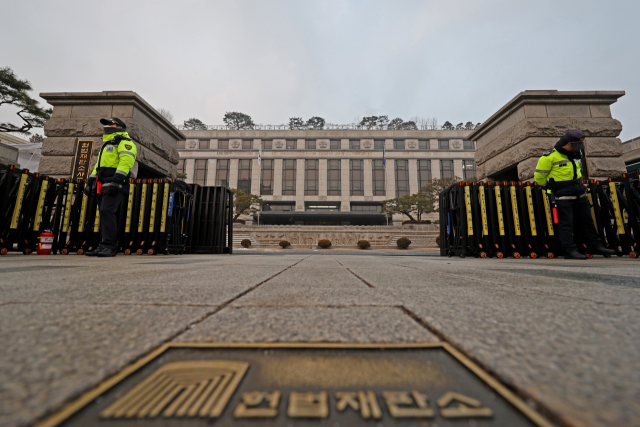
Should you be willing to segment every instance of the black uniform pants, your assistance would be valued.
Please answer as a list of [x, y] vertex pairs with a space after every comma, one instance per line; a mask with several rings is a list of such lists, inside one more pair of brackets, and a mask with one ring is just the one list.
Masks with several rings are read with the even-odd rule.
[[112, 249], [117, 249], [117, 220], [116, 213], [124, 195], [120, 191], [114, 196], [110, 196], [106, 194], [102, 196], [99, 201], [99, 207], [102, 239], [101, 241], [100, 246]]
[[571, 200], [557, 200], [558, 216], [558, 224], [559, 238], [564, 251], [578, 250], [577, 246], [574, 240], [574, 232], [580, 236], [579, 240], [590, 248], [594, 248], [602, 246], [602, 242], [595, 229], [591, 215], [589, 202], [587, 197], [575, 196], [578, 198]]

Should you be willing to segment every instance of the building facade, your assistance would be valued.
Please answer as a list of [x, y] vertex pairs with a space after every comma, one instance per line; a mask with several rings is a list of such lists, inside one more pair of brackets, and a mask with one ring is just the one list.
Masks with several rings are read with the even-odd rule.
[[622, 159], [625, 163], [626, 168], [628, 172], [640, 170], [640, 137], [638, 137], [622, 143], [622, 150], [623, 152]]
[[[381, 212], [381, 201], [417, 192], [430, 178], [451, 177], [469, 178], [475, 176], [475, 142], [465, 139], [472, 131], [427, 130], [413, 131], [363, 130], [266, 130], [244, 131], [218, 130], [182, 130], [188, 139], [178, 142], [179, 157], [178, 173], [186, 173], [186, 182], [208, 186], [221, 185], [258, 195], [267, 202], [262, 211], [303, 212]], [[262, 146], [260, 165], [257, 157]]]

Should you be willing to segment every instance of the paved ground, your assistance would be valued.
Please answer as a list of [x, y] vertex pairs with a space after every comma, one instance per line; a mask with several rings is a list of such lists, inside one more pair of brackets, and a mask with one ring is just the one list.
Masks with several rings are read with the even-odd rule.
[[97, 260], [78, 256], [29, 257], [13, 254], [0, 259], [0, 426], [28, 425], [167, 341], [276, 341], [405, 342], [448, 341], [535, 405], [550, 413], [559, 424], [575, 426], [640, 426], [640, 261], [628, 258], [594, 259], [588, 261], [540, 260], [485, 260], [411, 256], [397, 257], [337, 253], [320, 255], [312, 251], [278, 255], [220, 256], [124, 257]]

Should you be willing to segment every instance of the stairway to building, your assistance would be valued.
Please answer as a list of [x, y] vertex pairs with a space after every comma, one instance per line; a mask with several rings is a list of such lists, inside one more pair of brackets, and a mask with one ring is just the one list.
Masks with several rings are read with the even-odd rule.
[[395, 235], [391, 237], [386, 245], [393, 246], [397, 245], [397, 240], [403, 237], [408, 237], [411, 241], [411, 246], [437, 246], [435, 239], [439, 232], [435, 232], [425, 235], [416, 236], [414, 235]]
[[254, 237], [250, 235], [242, 234], [234, 234], [233, 239], [233, 245], [235, 246], [239, 246], [241, 245], [241, 241], [245, 239], [249, 239], [251, 241], [252, 245], [252, 246], [257, 245], [258, 245], [258, 243]]

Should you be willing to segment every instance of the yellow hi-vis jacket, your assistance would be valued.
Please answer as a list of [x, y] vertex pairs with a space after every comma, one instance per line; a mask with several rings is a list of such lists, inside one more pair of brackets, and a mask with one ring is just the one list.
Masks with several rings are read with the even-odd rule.
[[537, 164], [534, 176], [535, 181], [541, 186], [546, 185], [551, 178], [558, 182], [575, 180], [582, 178], [580, 163], [580, 159], [570, 159], [565, 155], [554, 149], [544, 153]]
[[[102, 186], [108, 186], [112, 182], [118, 185], [122, 185], [129, 174], [135, 163], [137, 152], [137, 148], [134, 142], [132, 141], [127, 132], [118, 132], [102, 136], [105, 144], [101, 150], [97, 161], [90, 178], [95, 178], [98, 173], [98, 168], [102, 168], [103, 173]], [[113, 141], [117, 143], [109, 143]], [[118, 144], [117, 140], [120, 140]]]

